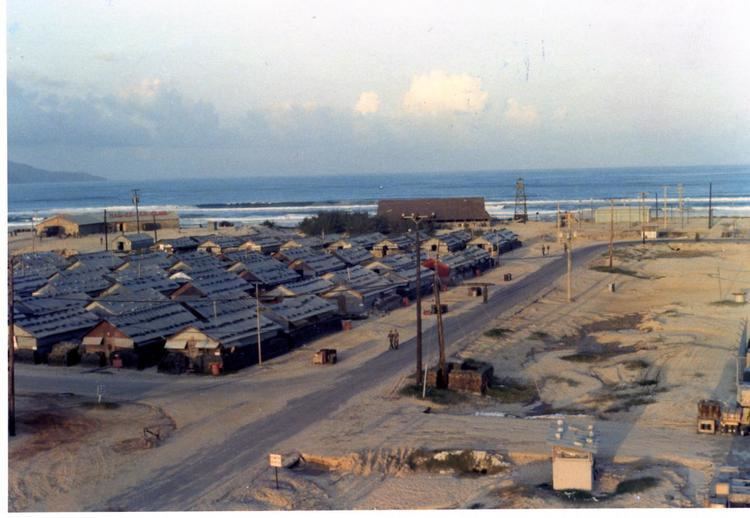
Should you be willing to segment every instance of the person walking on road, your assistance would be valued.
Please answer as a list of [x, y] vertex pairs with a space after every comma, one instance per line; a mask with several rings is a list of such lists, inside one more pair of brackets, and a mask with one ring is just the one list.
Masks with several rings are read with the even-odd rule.
[[399, 334], [397, 329], [394, 329], [393, 331], [393, 335], [394, 349], [398, 349], [399, 347]]
[[392, 350], [394, 349], [394, 345], [395, 337], [393, 330], [391, 329], [388, 334], [389, 342], [389, 349]]

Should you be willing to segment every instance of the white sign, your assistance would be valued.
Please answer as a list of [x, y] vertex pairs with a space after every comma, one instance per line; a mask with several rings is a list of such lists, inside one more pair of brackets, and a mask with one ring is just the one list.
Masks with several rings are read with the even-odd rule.
[[270, 467], [280, 468], [283, 467], [282, 464], [282, 455], [280, 454], [269, 454], [269, 463]]

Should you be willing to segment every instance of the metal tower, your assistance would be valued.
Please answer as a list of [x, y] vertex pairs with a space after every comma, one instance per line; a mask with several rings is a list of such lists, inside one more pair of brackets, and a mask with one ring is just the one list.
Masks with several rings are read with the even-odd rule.
[[523, 179], [519, 178], [516, 183], [515, 207], [513, 220], [524, 223], [528, 221], [527, 203], [527, 199], [525, 191], [525, 187]]

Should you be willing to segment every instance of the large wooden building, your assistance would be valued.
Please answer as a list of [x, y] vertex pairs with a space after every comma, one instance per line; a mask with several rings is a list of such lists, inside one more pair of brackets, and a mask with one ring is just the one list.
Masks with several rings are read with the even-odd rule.
[[464, 198], [436, 198], [379, 200], [377, 215], [384, 218], [393, 224], [398, 224], [403, 214], [415, 214], [426, 215], [435, 214], [432, 221], [435, 226], [455, 228], [478, 228], [489, 227], [491, 218], [485, 207], [485, 201], [483, 197], [468, 197]]
[[[97, 213], [71, 214], [58, 214], [48, 217], [34, 227], [38, 236], [77, 236], [105, 233], [105, 222], [104, 211]], [[133, 210], [132, 212], [107, 212], [106, 225], [108, 232], [136, 232], [151, 231], [166, 228], [179, 228], [179, 215], [173, 211], [139, 211], [138, 218]]]

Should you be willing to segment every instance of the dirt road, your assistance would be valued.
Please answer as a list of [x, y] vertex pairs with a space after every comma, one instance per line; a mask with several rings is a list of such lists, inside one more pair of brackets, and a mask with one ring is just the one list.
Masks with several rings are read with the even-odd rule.
[[[291, 401], [279, 411], [239, 429], [218, 447], [198, 447], [178, 463], [165, 467], [123, 494], [110, 500], [108, 507], [133, 511], [189, 511], [202, 496], [220, 488], [239, 473], [266, 462], [267, 455], [278, 444], [309, 426], [327, 418], [352, 397], [391, 378], [407, 374], [413, 370], [415, 339], [403, 342], [400, 349], [383, 353], [349, 372], [326, 389], [310, 393]], [[447, 313], [445, 327], [449, 354], [458, 347], [457, 342], [475, 332], [479, 332], [485, 322], [516, 306], [541, 296], [566, 270], [565, 258], [561, 256], [514, 284], [496, 289], [482, 310], [451, 316]], [[574, 261], [579, 264], [586, 263], [605, 249], [607, 245], [594, 245], [574, 251]], [[435, 329], [431, 328], [424, 333], [425, 344], [434, 340]]]

